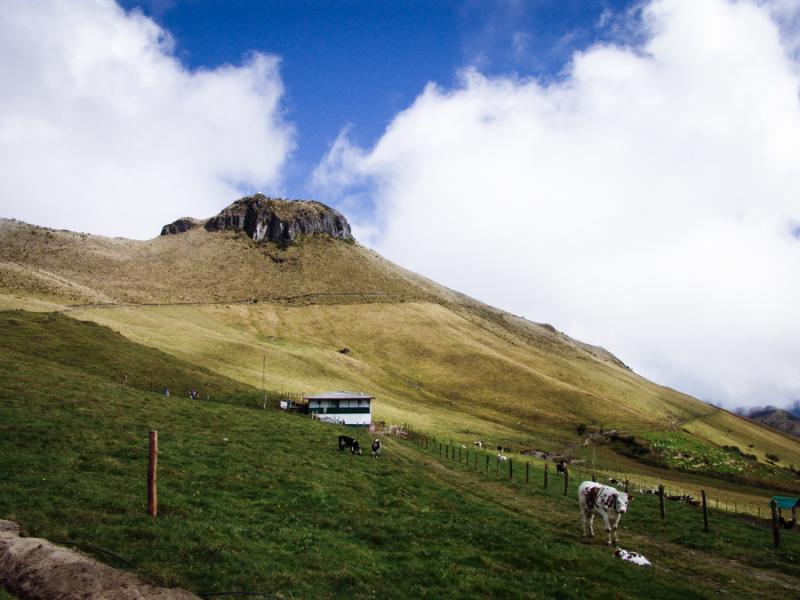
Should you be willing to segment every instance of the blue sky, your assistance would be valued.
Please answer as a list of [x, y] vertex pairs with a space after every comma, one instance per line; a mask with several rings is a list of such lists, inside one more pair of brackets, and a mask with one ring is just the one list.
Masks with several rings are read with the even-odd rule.
[[214, 0], [126, 0], [121, 3], [127, 10], [140, 9], [170, 32], [176, 44], [175, 53], [190, 69], [214, 68], [227, 63], [240, 64], [244, 57], [255, 50], [281, 57], [280, 73], [285, 87], [283, 105], [287, 119], [297, 127], [296, 147], [284, 171], [285, 193], [290, 197], [310, 197], [314, 192], [308, 185], [310, 173], [323, 158], [342, 128], [349, 126], [351, 139], [362, 146], [374, 144], [397, 113], [410, 105], [429, 81], [448, 87], [455, 85], [458, 71], [466, 67], [476, 67], [488, 75], [510, 74], [547, 80], [557, 76], [576, 49], [583, 49], [609, 33], [598, 26], [604, 13], [624, 11], [633, 3], [619, 0], [439, 1], [298, 0], [294, 1]]

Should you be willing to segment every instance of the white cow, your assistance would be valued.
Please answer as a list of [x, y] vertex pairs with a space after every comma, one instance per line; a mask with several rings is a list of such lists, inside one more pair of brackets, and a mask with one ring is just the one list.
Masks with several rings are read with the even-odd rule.
[[634, 499], [627, 494], [619, 491], [612, 487], [585, 480], [579, 487], [579, 502], [584, 536], [594, 537], [593, 526], [594, 514], [600, 515], [603, 519], [608, 536], [607, 544], [618, 543], [617, 530], [621, 515], [627, 512], [629, 502]]

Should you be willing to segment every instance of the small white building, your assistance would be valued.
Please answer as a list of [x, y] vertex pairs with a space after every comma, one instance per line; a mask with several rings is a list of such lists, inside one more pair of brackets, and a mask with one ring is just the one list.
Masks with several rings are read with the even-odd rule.
[[320, 420], [355, 426], [369, 426], [372, 420], [371, 401], [375, 398], [361, 392], [334, 391], [303, 397], [308, 403], [308, 413]]

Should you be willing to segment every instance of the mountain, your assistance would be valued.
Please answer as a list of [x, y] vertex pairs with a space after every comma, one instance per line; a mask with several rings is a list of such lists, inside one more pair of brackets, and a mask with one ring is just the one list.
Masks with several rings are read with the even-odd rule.
[[785, 410], [773, 407], [768, 407], [752, 411], [748, 416], [751, 419], [793, 436], [800, 437], [800, 418]]
[[312, 392], [340, 389], [363, 390], [376, 396], [376, 417], [391, 423], [409, 423], [417, 428], [463, 441], [490, 440], [519, 448], [562, 448], [582, 442], [575, 432], [578, 425], [691, 438], [709, 447], [738, 446], [762, 459], [769, 453], [781, 456], [782, 462], [800, 464], [800, 446], [796, 440], [641, 377], [603, 348], [576, 340], [549, 325], [534, 323], [484, 304], [399, 267], [353, 240], [346, 217], [318, 202], [282, 200], [259, 195], [238, 200], [206, 222], [186, 217], [164, 226], [162, 235], [144, 242], [47, 229], [11, 220], [0, 221], [0, 308], [61, 312], [71, 317], [108, 326], [129, 339], [246, 385], [275, 391]]
[[787, 411], [795, 417], [800, 418], [800, 401], [795, 401], [792, 406], [788, 407]]

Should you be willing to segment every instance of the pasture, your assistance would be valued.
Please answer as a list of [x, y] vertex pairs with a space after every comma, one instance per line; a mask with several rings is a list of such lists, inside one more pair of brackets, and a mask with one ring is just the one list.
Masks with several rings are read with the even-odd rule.
[[[696, 598], [779, 598], [799, 585], [797, 534], [775, 552], [763, 542], [764, 533], [743, 519], [721, 517], [707, 537], [674, 526], [683, 519], [695, 523], [695, 514], [675, 510], [664, 527], [655, 521], [647, 498], [621, 521], [621, 546], [644, 553], [656, 566], [644, 569], [615, 559], [605, 544], [581, 540], [574, 492], [565, 498], [556, 490], [498, 480], [445, 460], [411, 443], [386, 438], [383, 456], [377, 460], [337, 450], [337, 435], [354, 431], [279, 412], [252, 408], [259, 391], [128, 340], [105, 329], [57, 316], [3, 313], [4, 343], [0, 364], [0, 517], [19, 521], [29, 534], [112, 551], [130, 561], [144, 578], [201, 592], [256, 591], [283, 598], [387, 597]], [[205, 376], [217, 391], [210, 401], [195, 401], [123, 383], [113, 356], [125, 356], [129, 383], [155, 374], [162, 380], [190, 383]], [[151, 429], [159, 430], [159, 518], [147, 517], [145, 486], [148, 434]], [[110, 557], [97, 551], [96, 558], [114, 564]], [[364, 446], [369, 435], [358, 433]]]

